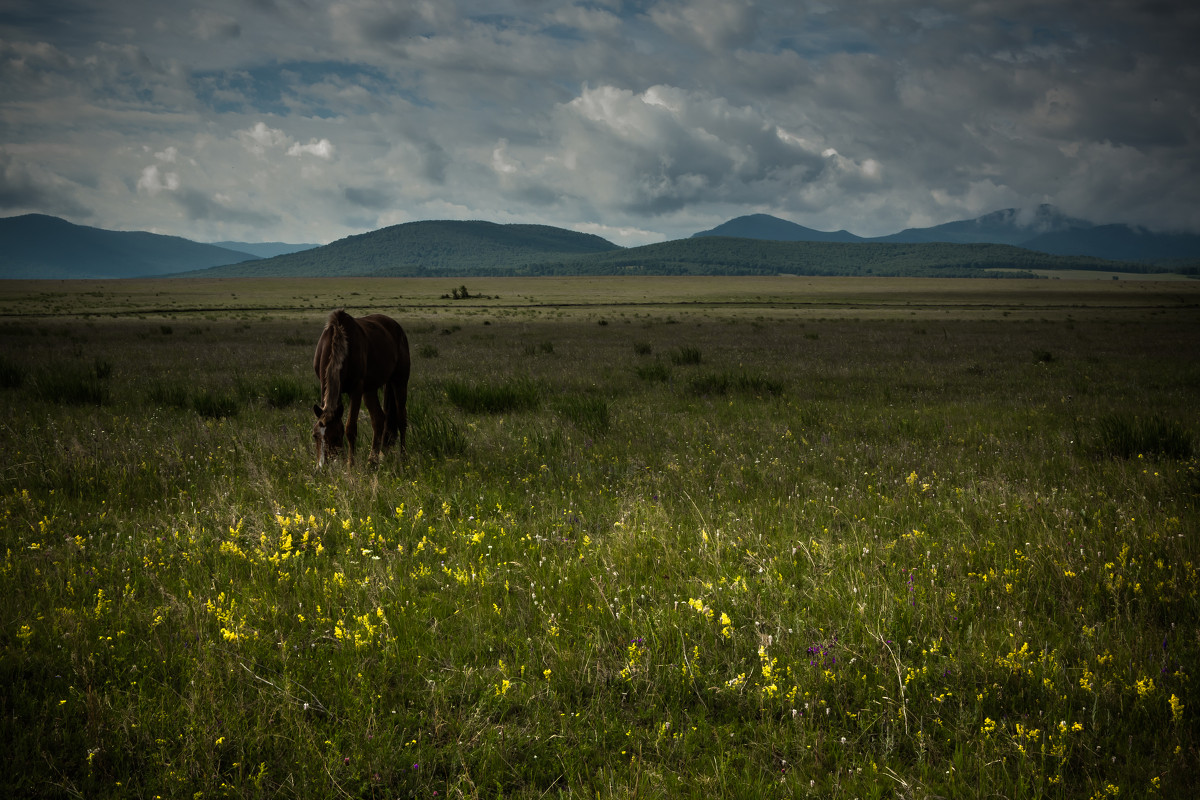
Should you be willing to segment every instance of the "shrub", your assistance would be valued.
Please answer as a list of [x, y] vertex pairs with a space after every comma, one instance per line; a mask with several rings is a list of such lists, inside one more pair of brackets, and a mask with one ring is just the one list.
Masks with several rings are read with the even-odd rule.
[[650, 355], [652, 351], [652, 347], [650, 343], [644, 342], [638, 342], [633, 345], [635, 354], [640, 355]]

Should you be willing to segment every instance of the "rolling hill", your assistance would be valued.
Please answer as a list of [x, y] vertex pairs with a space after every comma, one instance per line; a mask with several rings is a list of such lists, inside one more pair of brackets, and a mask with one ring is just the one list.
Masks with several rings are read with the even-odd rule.
[[56, 217], [32, 214], [0, 219], [0, 277], [10, 279], [66, 279], [151, 277], [255, 260], [256, 256], [209, 244], [203, 244], [179, 237], [142, 232], [112, 231], [74, 224]]
[[501, 224], [479, 221], [421, 221], [397, 225], [345, 238], [321, 247], [247, 264], [239, 264], [205, 270], [204, 276], [351, 276], [495, 274], [518, 270], [531, 263], [572, 259], [581, 255], [619, 250], [618, 246], [600, 237], [543, 225]]

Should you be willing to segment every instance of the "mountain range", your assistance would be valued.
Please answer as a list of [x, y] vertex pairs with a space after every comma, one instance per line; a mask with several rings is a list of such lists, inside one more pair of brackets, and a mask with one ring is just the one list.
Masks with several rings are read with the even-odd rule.
[[0, 218], [0, 278], [127, 278], [182, 275], [213, 277], [272, 276], [350, 276], [598, 274], [874, 274], [878, 275], [1027, 273], [1039, 269], [1076, 269], [1160, 271], [1168, 266], [1195, 269], [1200, 260], [1200, 235], [1154, 233], [1128, 225], [1096, 225], [1066, 215], [1046, 204], [1026, 213], [1012, 208], [975, 218], [873, 238], [858, 237], [846, 231], [822, 232], [764, 214], [739, 217], [691, 238], [625, 249], [600, 237], [549, 226], [466, 221], [422, 221], [391, 226], [324, 245], [223, 242], [208, 244], [150, 233], [106, 231], [39, 214]]
[[697, 233], [693, 237], [719, 236], [786, 241], [859, 243], [903, 243], [1006, 244], [1053, 255], [1080, 256], [1169, 266], [1176, 262], [1200, 260], [1200, 235], [1156, 233], [1141, 227], [1122, 224], [1097, 225], [1065, 214], [1052, 205], [1043, 204], [1032, 210], [1005, 209], [974, 218], [923, 228], [912, 228], [881, 237], [863, 238], [842, 230], [835, 232], [818, 231], [765, 214], [748, 215], [731, 220], [710, 230]]

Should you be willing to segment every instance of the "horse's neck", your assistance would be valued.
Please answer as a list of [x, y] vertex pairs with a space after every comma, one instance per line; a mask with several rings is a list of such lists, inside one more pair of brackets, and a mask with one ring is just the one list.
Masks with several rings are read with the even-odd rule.
[[324, 411], [328, 414], [340, 408], [341, 380], [343, 370], [349, 360], [350, 341], [348, 333], [341, 324], [331, 321], [329, 328], [330, 338], [322, 381]]

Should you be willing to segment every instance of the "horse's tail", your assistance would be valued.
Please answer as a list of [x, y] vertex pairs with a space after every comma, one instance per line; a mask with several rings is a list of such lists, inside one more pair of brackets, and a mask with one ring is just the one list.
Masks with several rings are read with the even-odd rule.
[[349, 352], [349, 337], [343, 317], [350, 316], [342, 309], [336, 309], [329, 314], [323, 333], [329, 335], [328, 355], [322, 377], [323, 391], [322, 403], [325, 411], [330, 412], [339, 407], [341, 394], [340, 377]]

